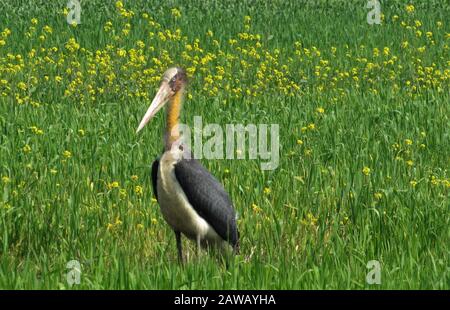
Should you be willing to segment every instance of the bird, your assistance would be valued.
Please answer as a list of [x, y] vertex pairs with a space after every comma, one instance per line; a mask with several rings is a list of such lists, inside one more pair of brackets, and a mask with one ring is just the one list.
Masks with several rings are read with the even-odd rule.
[[239, 254], [239, 234], [236, 221], [236, 212], [230, 197], [222, 185], [197, 159], [193, 158], [192, 153], [182, 139], [179, 128], [180, 115], [187, 84], [187, 76], [185, 70], [179, 67], [173, 67], [166, 70], [162, 77], [160, 87], [136, 130], [136, 135], [153, 118], [162, 107], [166, 105], [166, 125], [164, 137], [164, 153], [152, 163], [151, 174], [153, 191], [164, 219], [168, 223], [175, 233], [178, 258], [183, 264], [182, 235], [196, 242], [198, 254], [201, 248], [213, 246], [222, 249], [228, 248], [235, 254]]

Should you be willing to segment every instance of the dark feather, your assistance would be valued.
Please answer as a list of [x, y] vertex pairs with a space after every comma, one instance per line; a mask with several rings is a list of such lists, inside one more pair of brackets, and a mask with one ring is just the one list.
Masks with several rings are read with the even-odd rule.
[[159, 166], [159, 159], [157, 159], [153, 162], [152, 167], [151, 174], [153, 191], [156, 198], [158, 201], [157, 186], [157, 178]]
[[237, 229], [235, 212], [230, 198], [220, 182], [213, 176], [195, 159], [183, 159], [175, 165], [175, 174], [178, 181], [190, 203], [197, 213], [203, 218], [212, 226], [219, 236], [228, 241], [232, 246], [237, 247], [239, 238]]

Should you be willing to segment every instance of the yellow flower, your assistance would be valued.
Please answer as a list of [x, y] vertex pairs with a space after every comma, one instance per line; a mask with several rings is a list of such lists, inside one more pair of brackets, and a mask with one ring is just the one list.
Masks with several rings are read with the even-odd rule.
[[371, 169], [369, 167], [365, 166], [362, 170], [362, 173], [367, 176], [371, 173]]
[[305, 218], [304, 218], [300, 221], [301, 223], [302, 224], [306, 226], [316, 226], [317, 222], [318, 222], [318, 218], [314, 216], [311, 212], [308, 212], [308, 213]]
[[25, 91], [27, 87], [25, 83], [23, 82], [19, 82], [17, 85], [18, 88], [24, 91]]
[[171, 11], [172, 16], [176, 18], [182, 17], [181, 16], [181, 14], [180, 10], [176, 8], [172, 8]]
[[79, 50], [80, 46], [76, 41], [75, 38], [70, 38], [68, 42], [66, 43], [65, 48], [69, 50], [69, 51], [73, 53], [74, 52]]
[[379, 55], [379, 49], [378, 48], [374, 48], [373, 51], [373, 53], [374, 57], [378, 57]]
[[32, 126], [28, 128], [35, 134], [38, 135], [42, 135], [44, 133], [42, 129], [39, 129], [39, 128], [35, 126]]
[[124, 189], [120, 189], [119, 192], [119, 197], [122, 199], [126, 198], [127, 194], [126, 190]]
[[137, 181], [138, 180], [138, 176], [136, 175], [132, 175], [131, 178], [132, 181]]
[[414, 5], [410, 4], [411, 5], [407, 5], [405, 9], [406, 9], [407, 12], [411, 14], [412, 13], [416, 10], [415, 9]]
[[79, 129], [78, 132], [80, 136], [84, 136], [85, 134], [85, 133], [84, 129]]
[[11, 209], [11, 205], [7, 203], [4, 203], [3, 206], [3, 208], [7, 210]]
[[113, 181], [113, 182], [107, 184], [107, 187], [108, 189], [119, 188], [119, 183], [117, 181]]
[[46, 32], [51, 34], [53, 30], [52, 29], [50, 26], [47, 25], [43, 27], [43, 30]]
[[63, 156], [66, 158], [71, 158], [72, 156], [71, 152], [67, 150], [66, 149], [63, 153]]
[[434, 185], [438, 185], [439, 183], [439, 179], [437, 179], [433, 174], [431, 177], [431, 183]]
[[409, 166], [413, 166], [413, 164], [414, 164], [412, 160], [408, 160], [407, 162], [406, 160], [406, 164]]
[[155, 225], [158, 223], [157, 219], [156, 218], [152, 218], [151, 221], [152, 224]]
[[267, 195], [271, 193], [271, 189], [267, 187], [265, 187], [263, 191], [265, 195], [266, 194]]
[[109, 32], [107, 31], [111, 30], [112, 26], [112, 22], [111, 21], [107, 21], [104, 26], [104, 27], [105, 32]]
[[426, 49], [426, 46], [422, 46], [422, 47], [417, 48], [417, 51], [421, 53], [424, 53]]
[[382, 197], [383, 196], [382, 193], [378, 192], [374, 194], [374, 198], [378, 200], [380, 200]]
[[406, 145], [412, 145], [413, 144], [412, 140], [408, 139], [404, 139], [406, 140], [404, 141]]
[[411, 182], [410, 180], [410, 184], [414, 189], [416, 187], [417, 183], [417, 181], [413, 180]]
[[143, 41], [139, 40], [138, 42], [137, 40], [137, 46], [142, 49], [145, 48], [145, 43]]
[[117, 55], [120, 57], [125, 57], [127, 53], [126, 50], [122, 49], [120, 49], [117, 51]]
[[31, 148], [27, 143], [22, 149], [24, 153], [28, 153], [31, 152], [32, 149]]
[[253, 203], [251, 206], [252, 210], [256, 213], [258, 213], [262, 211], [262, 209], [255, 204]]
[[297, 139], [296, 143], [297, 141], [297, 145], [303, 145], [303, 141], [301, 139]]
[[308, 126], [309, 131], [310, 130], [314, 130], [316, 128], [314, 123], [310, 123]]
[[144, 225], [139, 223], [138, 225], [137, 223], [137, 228], [139, 229], [143, 229], [144, 227]]
[[37, 25], [38, 23], [38, 19], [34, 18], [33, 19], [32, 17], [31, 22], [33, 25]]
[[57, 172], [57, 170], [55, 169], [50, 169], [50, 173], [52, 174], [56, 174]]
[[325, 112], [324, 108], [320, 107], [319, 106], [316, 110], [317, 113], [322, 114]]
[[137, 185], [136, 187], [135, 185], [135, 193], [139, 196], [141, 196], [143, 194], [143, 190], [142, 186]]
[[2, 178], [2, 182], [5, 184], [10, 183], [10, 178], [7, 176], [3, 176]]
[[112, 223], [108, 223], [107, 226], [107, 230], [112, 230], [114, 226]]
[[237, 42], [237, 40], [233, 39], [229, 39], [229, 41], [228, 41], [230, 45], [235, 45]]
[[152, 196], [151, 201], [152, 203], [156, 203], [157, 201], [157, 199], [153, 197]]
[[115, 5], [117, 9], [122, 9], [123, 7], [123, 5], [122, 1], [117, 1], [115, 4]]

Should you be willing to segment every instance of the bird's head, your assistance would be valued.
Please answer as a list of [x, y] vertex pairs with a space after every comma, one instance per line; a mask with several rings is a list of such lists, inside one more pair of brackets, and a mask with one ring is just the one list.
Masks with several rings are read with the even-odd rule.
[[163, 75], [161, 83], [158, 91], [144, 116], [139, 125], [136, 131], [136, 133], [140, 131], [156, 114], [165, 104], [173, 99], [176, 95], [180, 95], [184, 90], [185, 86], [187, 82], [187, 77], [185, 72], [182, 68], [176, 67], [172, 67], [165, 71]]

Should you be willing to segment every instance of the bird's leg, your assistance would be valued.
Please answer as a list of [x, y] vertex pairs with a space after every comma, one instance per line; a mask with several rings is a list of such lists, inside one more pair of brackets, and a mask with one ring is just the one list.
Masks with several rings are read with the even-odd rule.
[[181, 264], [182, 263], [183, 263], [182, 247], [181, 238], [181, 233], [179, 231], [175, 231], [176, 241], [178, 254], [178, 258]]
[[201, 253], [201, 237], [199, 234], [196, 236], [197, 246], [197, 256], [199, 257]]

